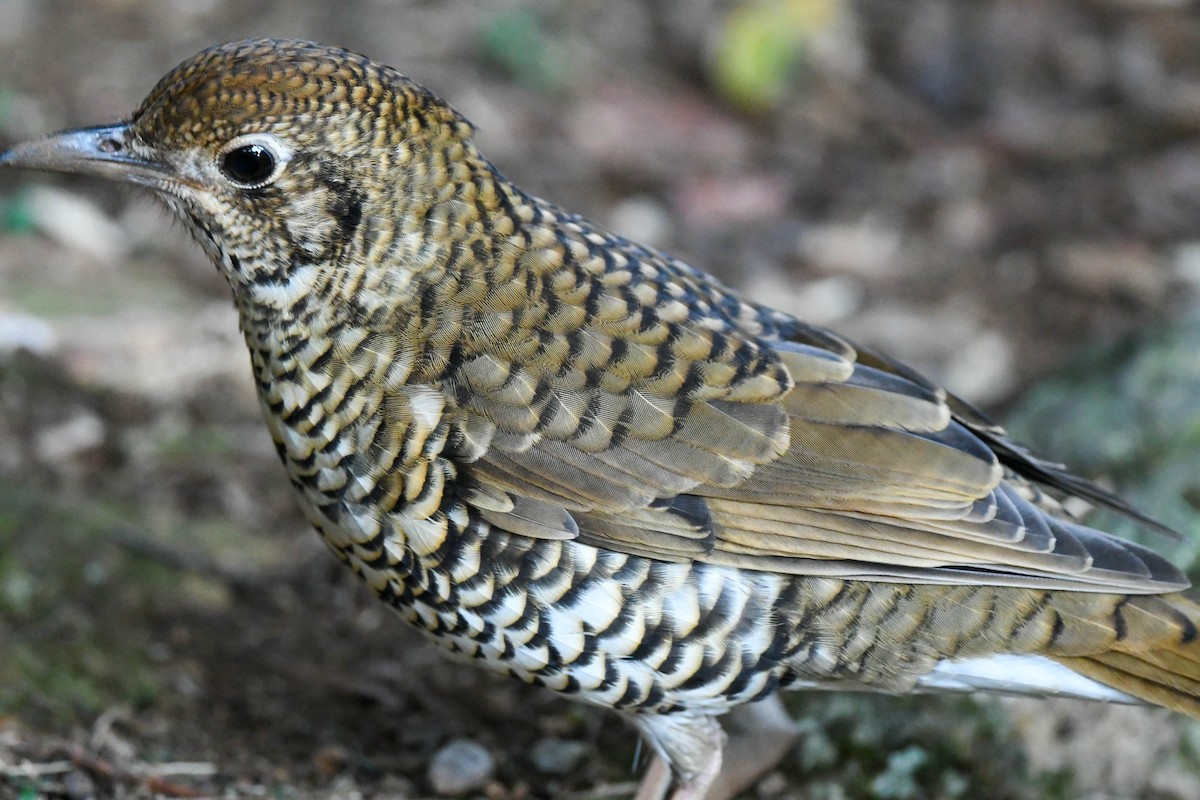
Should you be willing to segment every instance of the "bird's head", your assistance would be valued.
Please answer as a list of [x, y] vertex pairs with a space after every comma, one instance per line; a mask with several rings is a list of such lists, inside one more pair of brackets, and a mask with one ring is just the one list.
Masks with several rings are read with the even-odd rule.
[[181, 219], [227, 275], [236, 292], [283, 300], [293, 278], [361, 259], [366, 250], [401, 231], [367, 231], [374, 220], [422, 217], [459, 163], [471, 126], [438, 98], [393, 70], [347, 51], [303, 41], [265, 39], [236, 42], [208, 49], [182, 63], [160, 80], [125, 123], [60, 132], [17, 146], [0, 156], [0, 165], [99, 175], [150, 188]]

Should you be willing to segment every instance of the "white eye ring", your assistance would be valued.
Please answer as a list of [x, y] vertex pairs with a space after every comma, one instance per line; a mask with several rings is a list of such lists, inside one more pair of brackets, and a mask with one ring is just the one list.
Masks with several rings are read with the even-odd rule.
[[256, 189], [267, 185], [278, 179], [290, 157], [290, 153], [274, 135], [263, 133], [254, 133], [236, 137], [221, 148], [217, 158], [217, 168], [227, 180], [242, 189]]

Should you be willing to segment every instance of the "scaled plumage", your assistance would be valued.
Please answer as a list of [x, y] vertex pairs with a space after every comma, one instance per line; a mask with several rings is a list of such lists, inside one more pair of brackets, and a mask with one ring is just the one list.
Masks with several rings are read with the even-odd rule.
[[[333, 551], [403, 616], [445, 646], [494, 669], [624, 712], [676, 774], [678, 797], [702, 798], [717, 776], [723, 738], [714, 716], [786, 686], [1020, 691], [1145, 700], [1200, 717], [1200, 609], [1180, 593], [1189, 583], [1153, 551], [1071, 521], [1038, 486], [1099, 501], [1139, 517], [1115, 497], [1016, 445], [980, 412], [904, 366], [737, 294], [701, 270], [613, 234], [518, 189], [477, 152], [469, 123], [432, 94], [392, 70], [345, 51], [305, 42], [258, 39], [207, 49], [163, 78], [126, 124], [57, 135], [13, 149], [0, 163], [104, 174], [147, 185], [181, 218], [230, 280], [267, 422], [305, 512]], [[1013, 653], [1039, 669], [997, 680]]]

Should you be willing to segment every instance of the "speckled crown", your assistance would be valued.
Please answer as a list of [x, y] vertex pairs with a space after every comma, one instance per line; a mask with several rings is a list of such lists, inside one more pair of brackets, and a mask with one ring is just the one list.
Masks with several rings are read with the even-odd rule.
[[471, 125], [438, 97], [393, 69], [347, 50], [307, 41], [269, 38], [237, 41], [208, 48], [181, 63], [161, 79], [134, 112], [133, 121], [148, 138], [191, 142], [209, 139], [225, 140], [244, 131], [250, 121], [261, 127], [285, 121], [342, 114], [358, 115], [367, 112], [406, 128], [451, 125], [459, 135], [470, 135]]

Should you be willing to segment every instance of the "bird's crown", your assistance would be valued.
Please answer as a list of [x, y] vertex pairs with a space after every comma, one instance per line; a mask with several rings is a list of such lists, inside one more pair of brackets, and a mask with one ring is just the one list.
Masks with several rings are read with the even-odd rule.
[[146, 140], [194, 144], [226, 140], [244, 131], [246, 125], [325, 121], [368, 114], [391, 122], [400, 132], [415, 126], [425, 128], [446, 126], [459, 135], [470, 135], [470, 125], [459, 114], [423, 87], [394, 70], [348, 50], [301, 40], [273, 39], [249, 39], [210, 47], [178, 65], [159, 81], [133, 114], [133, 123]]

